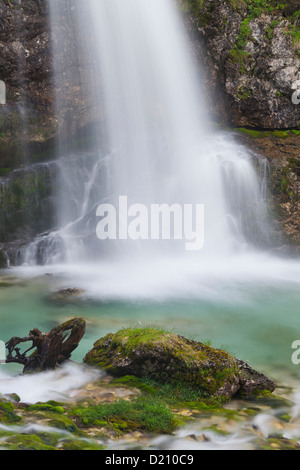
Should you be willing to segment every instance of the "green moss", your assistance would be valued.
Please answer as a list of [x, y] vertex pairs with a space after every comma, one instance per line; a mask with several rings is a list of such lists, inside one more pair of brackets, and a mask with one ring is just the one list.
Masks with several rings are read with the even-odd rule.
[[252, 93], [252, 90], [247, 88], [246, 86], [241, 86], [243, 87], [240, 87], [237, 94], [238, 98], [244, 101], [247, 101], [250, 97]]
[[271, 41], [272, 40], [274, 36], [274, 32], [276, 28], [280, 23], [280, 20], [278, 19], [274, 20], [273, 20], [268, 28], [266, 29], [265, 33], [265, 37]]
[[241, 50], [235, 45], [229, 52], [228, 56], [228, 60], [235, 64], [239, 64], [240, 65], [240, 69], [239, 69], [242, 74], [246, 74], [247, 72], [247, 65], [249, 57], [249, 53], [245, 52], [246, 51]]
[[278, 418], [283, 421], [286, 422], [290, 422], [292, 418], [291, 415], [290, 415], [286, 413], [279, 415]]
[[294, 404], [289, 400], [273, 394], [266, 390], [265, 391], [261, 391], [253, 394], [252, 396], [247, 398], [247, 402], [248, 401], [256, 403], [261, 406], [268, 406], [274, 409], [281, 408], [290, 408], [294, 406]]
[[21, 417], [16, 414], [15, 411], [15, 407], [13, 403], [6, 401], [0, 401], [0, 423], [11, 424], [21, 421]]
[[52, 223], [54, 215], [52, 209], [46, 213], [40, 202], [47, 199], [53, 195], [53, 177], [50, 170], [45, 167], [41, 167], [36, 170], [32, 169], [16, 173], [1, 186], [0, 191], [0, 238], [2, 242], [10, 241], [10, 236], [20, 229], [21, 227], [28, 226], [32, 227], [34, 231], [38, 233], [47, 230]]
[[57, 446], [59, 442], [62, 437], [62, 434], [51, 432], [46, 432], [48, 431], [42, 432], [44, 431], [39, 431], [34, 434], [42, 440], [44, 444], [53, 447], [57, 447]]
[[80, 433], [80, 431], [76, 425], [66, 414], [62, 414], [63, 408], [61, 411], [60, 407], [55, 407], [51, 408], [51, 405], [43, 404], [38, 405], [34, 405], [26, 408], [27, 415], [32, 414], [34, 419], [39, 420], [46, 421], [49, 426], [60, 430], [64, 430], [73, 433]]
[[300, 200], [300, 196], [294, 188], [294, 177], [295, 173], [298, 177], [300, 174], [300, 159], [292, 158], [287, 159], [287, 163], [282, 170], [279, 175], [274, 181], [272, 189], [274, 194], [281, 196], [286, 199], [294, 202], [298, 202]]
[[300, 450], [300, 445], [297, 440], [291, 440], [283, 438], [270, 438], [265, 442], [264, 442], [260, 444], [259, 443], [258, 450], [273, 450], [271, 451], [278, 450]]
[[[139, 374], [135, 367], [133, 372], [141, 378], [147, 374], [155, 380], [162, 383], [171, 382], [180, 382], [183, 389], [189, 385], [198, 388], [202, 393], [213, 394], [221, 387], [225, 379], [230, 381], [230, 377], [234, 376], [236, 365], [235, 360], [227, 352], [215, 349], [207, 345], [191, 341], [177, 335], [158, 329], [151, 328], [139, 329], [128, 329], [120, 330], [115, 334], [109, 334], [95, 343], [93, 348], [83, 360], [90, 365], [99, 367], [114, 376], [122, 376], [123, 372], [121, 358], [134, 358], [138, 349], [141, 358], [153, 355], [151, 362], [151, 373], [147, 365], [142, 365]], [[168, 374], [163, 364], [165, 363], [169, 365]], [[214, 364], [213, 369], [206, 364]]]
[[250, 26], [250, 24], [251, 18], [246, 18], [241, 22], [240, 29], [239, 33], [236, 39], [235, 46], [236, 44], [237, 49], [241, 49], [243, 50], [246, 46], [248, 41], [252, 36], [252, 32]]
[[57, 449], [53, 446], [45, 444], [43, 440], [40, 436], [32, 434], [33, 435], [23, 435], [19, 435], [11, 436], [3, 442], [2, 441], [1, 446], [10, 450], [48, 450], [46, 451], [53, 450]]
[[155, 395], [157, 390], [154, 386], [148, 384], [142, 379], [134, 376], [128, 375], [113, 380], [112, 384], [110, 385], [114, 386], [118, 386], [122, 385], [128, 387], [136, 388], [145, 393]]
[[234, 130], [239, 133], [244, 134], [250, 137], [257, 138], [266, 138], [275, 137], [279, 139], [285, 139], [291, 136], [298, 136], [300, 135], [300, 131], [296, 129], [292, 130], [261, 130], [245, 128], [235, 128]]
[[27, 411], [50, 411], [54, 413], [63, 414], [64, 412], [64, 408], [61, 406], [54, 406], [50, 404], [44, 403], [42, 404], [38, 404], [32, 405], [27, 408]]
[[223, 436], [227, 436], [231, 434], [228, 431], [222, 430], [216, 425], [212, 425], [212, 426], [205, 428], [203, 428], [203, 431], [210, 431], [214, 433]]
[[80, 433], [79, 429], [78, 428], [72, 420], [68, 417], [64, 415], [65, 416], [58, 416], [49, 417], [50, 418], [48, 422], [49, 426], [62, 430], [65, 430], [72, 433]]
[[91, 442], [87, 440], [70, 439], [63, 441], [61, 448], [62, 450], [73, 451], [81, 451], [81, 450], [85, 451], [100, 450], [104, 450], [105, 446]]
[[114, 335], [113, 336], [112, 344], [112, 348], [122, 346], [123, 353], [125, 356], [138, 347], [142, 344], [152, 343], [156, 341], [160, 341], [164, 336], [170, 334], [164, 329], [158, 329], [150, 328], [136, 329], [130, 328], [121, 330]]
[[131, 401], [121, 400], [117, 402], [113, 403], [84, 407], [76, 407], [70, 412], [72, 417], [78, 420], [80, 424], [88, 427], [93, 426], [102, 426], [105, 421], [108, 427], [114, 428], [121, 432], [139, 430], [154, 433], [171, 433], [175, 428], [175, 417], [168, 407], [161, 401], [154, 398], [141, 397]]

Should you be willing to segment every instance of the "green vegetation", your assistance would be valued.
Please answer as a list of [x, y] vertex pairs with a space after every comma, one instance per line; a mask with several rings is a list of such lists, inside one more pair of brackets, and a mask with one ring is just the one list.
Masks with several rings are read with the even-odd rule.
[[[148, 376], [159, 382], [178, 382], [195, 387], [202, 391], [203, 396], [214, 395], [224, 384], [235, 380], [236, 362], [226, 351], [215, 349], [202, 343], [194, 342], [164, 330], [152, 328], [135, 329], [129, 328], [113, 334], [109, 334], [99, 340], [94, 344], [94, 348], [87, 354], [84, 360], [87, 364], [99, 367], [115, 377], [119, 377], [123, 375], [134, 374], [141, 378]], [[126, 359], [126, 367], [123, 369], [123, 358]], [[213, 368], [207, 365], [214, 363]], [[168, 371], [166, 374], [166, 365], [168, 365]], [[148, 366], [151, 361], [151, 368]]]
[[300, 16], [300, 12], [299, 10], [297, 17], [295, 16], [290, 28], [290, 29], [287, 34], [291, 35], [294, 47], [298, 54], [300, 54], [300, 27], [299, 22]]
[[280, 20], [276, 19], [277, 20], [273, 20], [269, 27], [266, 30], [265, 35], [267, 39], [272, 40], [274, 35], [274, 31], [279, 24], [280, 24]]
[[0, 423], [10, 424], [14, 424], [20, 421], [21, 421], [21, 417], [16, 414], [14, 404], [8, 401], [0, 401]]
[[120, 432], [137, 430], [146, 431], [153, 433], [170, 433], [176, 428], [176, 420], [174, 415], [166, 405], [160, 400], [154, 398], [141, 397], [131, 401], [121, 400], [113, 403], [90, 406], [84, 408], [78, 407], [71, 411], [71, 416], [79, 421], [80, 424], [86, 426], [95, 426], [112, 428]]
[[245, 101], [249, 99], [252, 93], [252, 90], [247, 88], [246, 86], [241, 86], [238, 91], [238, 95], [239, 99], [243, 100]]
[[278, 138], [283, 139], [293, 136], [299, 136], [300, 134], [300, 130], [292, 129], [294, 130], [258, 130], [246, 128], [236, 128], [235, 131], [239, 133], [244, 134], [250, 137], [257, 138], [261, 138], [274, 137]]
[[63, 414], [64, 412], [64, 408], [61, 406], [53, 406], [52, 404], [46, 403], [40, 403], [42, 404], [37, 404], [29, 406], [27, 409], [27, 411], [50, 411], [54, 413]]
[[[248, 42], [252, 35], [250, 24], [252, 20], [259, 17], [263, 14], [268, 14], [274, 16], [270, 25], [265, 32], [266, 39], [272, 40], [276, 28], [284, 17], [290, 21], [290, 29], [285, 33], [292, 37], [295, 50], [300, 54], [300, 29], [299, 25], [300, 11], [298, 0], [292, 0], [288, 2], [283, 0], [226, 0], [231, 8], [240, 13], [243, 18], [240, 25], [240, 29], [230, 50], [227, 58], [233, 63], [239, 65], [240, 74], [246, 74], [251, 55], [245, 51]], [[212, 13], [215, 7], [214, 3], [209, 3], [205, 0], [177, 0], [182, 11], [193, 16], [202, 27], [208, 24]], [[224, 23], [217, 26], [218, 28], [222, 28], [229, 22], [224, 17]]]
[[18, 434], [7, 438], [3, 444], [2, 444], [6, 449], [11, 450], [48, 450], [46, 451], [52, 450], [56, 450], [56, 448], [45, 443], [42, 437], [34, 434], [24, 435]]

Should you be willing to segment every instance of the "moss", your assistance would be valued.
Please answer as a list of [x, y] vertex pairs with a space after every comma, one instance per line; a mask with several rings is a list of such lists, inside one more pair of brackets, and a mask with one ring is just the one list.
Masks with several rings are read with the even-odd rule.
[[119, 431], [119, 432], [140, 430], [141, 431], [147, 431], [153, 433], [171, 433], [175, 428], [175, 417], [168, 407], [161, 401], [153, 398], [142, 397], [129, 401], [122, 400], [113, 403], [84, 407], [76, 407], [70, 412], [72, 417], [78, 420], [80, 424], [87, 427], [96, 426], [103, 427], [103, 422], [107, 423], [108, 427]]
[[[161, 399], [170, 406], [182, 406], [182, 403], [198, 403], [199, 401], [209, 407], [217, 407], [226, 400], [225, 400], [220, 397], [212, 397], [207, 393], [198, 387], [191, 384], [180, 382], [182, 381], [172, 381], [164, 383], [145, 376], [143, 380], [146, 385], [150, 387], [151, 394], [160, 399]], [[144, 391], [148, 390], [145, 386]]]
[[[84, 359], [87, 364], [99, 367], [114, 376], [128, 375], [131, 371], [142, 379], [146, 374], [161, 383], [170, 382], [179, 382], [197, 387], [203, 392], [212, 395], [227, 381], [234, 377], [236, 366], [235, 360], [225, 351], [215, 349], [202, 343], [191, 341], [177, 335], [161, 330], [152, 328], [134, 329], [129, 328], [120, 331], [115, 334], [109, 334], [95, 343], [93, 348]], [[127, 365], [123, 370], [123, 362], [121, 358], [132, 360], [132, 368]], [[137, 353], [139, 357], [138, 362], [140, 366], [139, 371], [134, 364]], [[128, 373], [123, 373], [124, 369]]]
[[[29, 226], [37, 233], [41, 233], [49, 228], [52, 224], [52, 220], [54, 216], [54, 210], [50, 199], [53, 193], [53, 182], [56, 174], [52, 174], [52, 170], [46, 166], [40, 166], [35, 168], [34, 167], [14, 173], [0, 188], [0, 237], [3, 242], [10, 241], [10, 236], [24, 226]], [[45, 199], [49, 201], [49, 210], [45, 212], [45, 209], [42, 203]]]
[[300, 200], [300, 196], [297, 191], [294, 185], [294, 175], [300, 176], [300, 160], [292, 157], [287, 159], [286, 164], [281, 170], [279, 174], [274, 179], [272, 190], [275, 195], [280, 197], [284, 200], [288, 201], [297, 202]]
[[87, 440], [69, 439], [70, 440], [65, 440], [60, 448], [63, 450], [72, 451], [79, 451], [104, 450], [105, 446], [91, 442]]
[[39, 404], [41, 405], [34, 405], [27, 408], [26, 411], [28, 414], [32, 414], [34, 419], [46, 421], [48, 426], [61, 430], [64, 430], [73, 433], [80, 433], [80, 431], [74, 422], [66, 415], [61, 413], [61, 410], [57, 411], [55, 408], [61, 408], [59, 407], [55, 407], [54, 410], [48, 407], [51, 405], [44, 404], [46, 405]]
[[250, 55], [246, 52], [242, 50], [238, 49], [239, 48], [235, 45], [229, 52], [228, 56], [228, 60], [235, 64], [239, 64], [240, 66], [240, 70], [239, 68], [240, 73], [245, 74], [247, 73], [247, 65]]
[[247, 88], [246, 86], [243, 86], [239, 88], [237, 95], [240, 100], [247, 101], [250, 97], [252, 93], [252, 90]]
[[250, 137], [257, 138], [267, 138], [274, 137], [280, 139], [285, 139], [292, 136], [298, 136], [300, 135], [300, 131], [295, 129], [291, 130], [277, 130], [279, 129], [271, 130], [261, 130], [246, 128], [235, 128], [234, 130], [239, 133], [244, 134]]
[[291, 415], [290, 415], [286, 413], [282, 414], [281, 414], [277, 417], [281, 420], [285, 422], [290, 422], [292, 418]]
[[261, 406], [268, 406], [274, 409], [281, 408], [290, 408], [294, 406], [293, 402], [289, 400], [273, 394], [266, 390], [265, 391], [261, 391], [253, 394], [252, 396], [247, 398], [247, 402], [248, 401], [256, 403]]
[[274, 36], [274, 32], [276, 28], [280, 23], [280, 20], [276, 19], [277, 20], [273, 20], [268, 28], [266, 29], [265, 33], [265, 37], [269, 40], [271, 41], [272, 40]]
[[74, 422], [68, 417], [64, 415], [65, 416], [58, 416], [50, 418], [48, 422], [49, 426], [62, 430], [65, 430], [72, 433], [80, 433], [80, 431]]
[[50, 404], [44, 403], [42, 404], [38, 404], [32, 405], [27, 408], [28, 411], [50, 411], [54, 413], [63, 414], [64, 412], [64, 408], [61, 406], [54, 406]]
[[212, 426], [205, 428], [203, 428], [203, 431], [210, 431], [216, 434], [223, 436], [228, 436], [230, 433], [227, 431], [219, 429], [217, 425], [212, 425]]
[[251, 18], [246, 18], [241, 22], [240, 29], [238, 36], [237, 36], [235, 44], [237, 48], [243, 50], [246, 46], [248, 41], [252, 36], [252, 32], [250, 26], [250, 24]]
[[0, 401], [0, 423], [11, 424], [21, 421], [21, 417], [16, 414], [15, 412], [15, 408], [14, 404], [8, 401]]
[[134, 388], [136, 388], [145, 393], [155, 395], [157, 390], [154, 386], [146, 384], [144, 380], [134, 376], [128, 375], [113, 380], [112, 384], [110, 385], [114, 386], [118, 386], [123, 385], [127, 387]]
[[38, 431], [34, 434], [42, 440], [44, 444], [53, 447], [57, 447], [58, 444], [62, 436], [62, 435], [58, 433]]
[[32, 434], [33, 435], [23, 435], [19, 435], [11, 436], [3, 442], [2, 441], [1, 446], [10, 450], [48, 450], [46, 451], [52, 450], [56, 450], [55, 446], [47, 445], [40, 436]]
[[292, 440], [284, 438], [268, 438], [266, 442], [260, 443], [258, 446], [258, 450], [273, 450], [271, 451], [278, 450], [300, 450], [300, 445], [297, 440]]

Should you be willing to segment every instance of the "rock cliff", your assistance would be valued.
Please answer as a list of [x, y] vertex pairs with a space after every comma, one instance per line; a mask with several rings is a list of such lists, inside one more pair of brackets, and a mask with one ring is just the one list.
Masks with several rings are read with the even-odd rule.
[[[207, 93], [211, 96], [212, 112], [219, 118], [235, 126], [272, 129], [300, 128], [300, 107], [297, 99], [291, 100], [296, 90], [300, 90], [300, 14], [298, 1], [283, 2], [268, 0], [264, 1], [258, 0], [177, 0], [185, 13], [188, 26], [200, 60], [205, 63], [206, 73]], [[199, 43], [205, 46], [199, 48]]]

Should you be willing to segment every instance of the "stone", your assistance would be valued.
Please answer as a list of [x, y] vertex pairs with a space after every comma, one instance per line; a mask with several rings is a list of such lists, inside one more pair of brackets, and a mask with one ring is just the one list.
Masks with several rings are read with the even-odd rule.
[[149, 377], [161, 383], [172, 382], [181, 382], [186, 385], [200, 389], [211, 396], [219, 396], [227, 398], [231, 398], [237, 395], [247, 397], [264, 390], [274, 392], [275, 384], [265, 376], [254, 370], [247, 364], [229, 355], [226, 351], [215, 349], [200, 342], [189, 340], [181, 336], [155, 329], [124, 329], [115, 334], [109, 334], [98, 340], [84, 358], [84, 362], [92, 366], [98, 366], [109, 374], [118, 377], [128, 375], [134, 375], [141, 378]]
[[84, 292], [84, 290], [79, 288], [73, 287], [74, 288], [69, 288], [60, 290], [54, 293], [50, 296], [51, 301], [60, 303], [71, 302], [81, 296]]
[[268, 129], [277, 129], [300, 128], [300, 105], [295, 105], [292, 101], [293, 87], [300, 78], [300, 64], [299, 45], [294, 36], [299, 27], [299, 20], [294, 14], [300, 6], [289, 6], [284, 10], [267, 7], [263, 5], [256, 5], [257, 11], [253, 12], [251, 2], [234, 2], [227, 0], [206, 0], [197, 4], [192, 0], [178, 0], [184, 9], [187, 24], [194, 44], [195, 54], [199, 61], [199, 67], [204, 67], [204, 84], [212, 116], [218, 120], [237, 126]]

